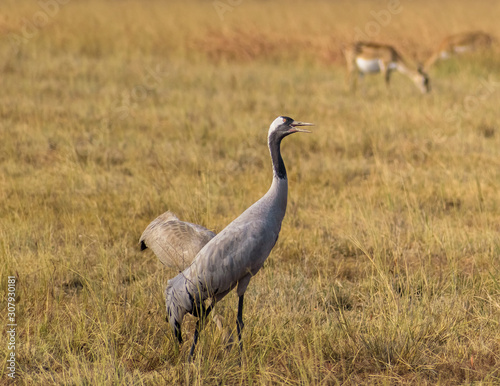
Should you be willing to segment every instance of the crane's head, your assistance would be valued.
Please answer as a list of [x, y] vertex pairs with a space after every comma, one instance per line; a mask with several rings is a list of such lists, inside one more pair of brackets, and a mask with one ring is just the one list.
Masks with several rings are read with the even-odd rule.
[[302, 126], [312, 126], [315, 124], [309, 123], [296, 121], [289, 117], [284, 116], [280, 116], [274, 120], [271, 124], [269, 130], [269, 136], [274, 135], [281, 139], [282, 138], [293, 133], [300, 132], [304, 132], [308, 133], [311, 131], [299, 128]]

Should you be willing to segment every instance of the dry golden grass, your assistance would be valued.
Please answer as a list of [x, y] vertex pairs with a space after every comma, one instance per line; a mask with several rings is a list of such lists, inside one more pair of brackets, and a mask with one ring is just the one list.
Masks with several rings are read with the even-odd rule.
[[[12, 45], [40, 9], [39, 3], [8, 0], [0, 4], [1, 55], [0, 60], [0, 214], [1, 292], [6, 292], [8, 275], [17, 276], [17, 383], [22, 384], [322, 384], [498, 384], [500, 380], [500, 275], [499, 126], [500, 79], [498, 47], [491, 53], [441, 63], [431, 70], [433, 93], [423, 97], [408, 80], [395, 74], [389, 95], [380, 77], [367, 78], [364, 95], [347, 94], [341, 48], [354, 39], [355, 27], [364, 28], [376, 12], [387, 9], [387, 2], [283, 2], [243, 1], [219, 18], [212, 2], [68, 1], [18, 45]], [[289, 205], [279, 241], [265, 265], [250, 285], [246, 299], [243, 361], [237, 349], [226, 350], [213, 323], [206, 324], [192, 364], [185, 363], [188, 343], [178, 348], [166, 322], [162, 288], [176, 273], [163, 268], [151, 253], [139, 253], [138, 238], [151, 219], [168, 209], [185, 219], [219, 231], [266, 191], [272, 177], [266, 139], [268, 123], [281, 114], [318, 124], [313, 134], [292, 136], [283, 142], [283, 154], [289, 173]], [[499, 2], [401, 1], [402, 10], [372, 40], [394, 44], [411, 60], [423, 61], [444, 35], [469, 29], [482, 29], [500, 38]], [[231, 293], [217, 308], [229, 324], [234, 325], [237, 298]], [[189, 343], [194, 325], [188, 317], [183, 331]], [[3, 359], [8, 355], [6, 342], [0, 345]], [[0, 380], [8, 381], [5, 361]]]

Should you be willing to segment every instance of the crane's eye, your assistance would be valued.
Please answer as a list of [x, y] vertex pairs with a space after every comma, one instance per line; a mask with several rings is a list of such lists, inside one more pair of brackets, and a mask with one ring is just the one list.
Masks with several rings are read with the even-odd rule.
[[282, 118], [284, 124], [286, 122], [286, 118]]

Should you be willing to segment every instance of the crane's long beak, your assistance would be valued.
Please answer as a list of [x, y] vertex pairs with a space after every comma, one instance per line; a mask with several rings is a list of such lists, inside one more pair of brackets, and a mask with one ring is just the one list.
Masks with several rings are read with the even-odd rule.
[[310, 133], [311, 131], [304, 129], [300, 129], [297, 127], [304, 126], [314, 126], [314, 124], [305, 122], [294, 121], [290, 124], [293, 128], [293, 129], [289, 131], [294, 132], [303, 132]]

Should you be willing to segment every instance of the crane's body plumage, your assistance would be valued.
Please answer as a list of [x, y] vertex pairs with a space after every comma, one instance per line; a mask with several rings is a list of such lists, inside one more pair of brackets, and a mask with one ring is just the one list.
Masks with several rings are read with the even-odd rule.
[[[203, 297], [214, 297], [218, 301], [230, 290], [247, 277], [255, 275], [262, 266], [275, 244], [281, 228], [281, 224], [285, 214], [287, 198], [287, 183], [286, 179], [281, 180], [275, 179], [271, 188], [266, 195], [250, 207], [201, 249], [194, 261], [184, 272], [185, 277], [195, 278], [194, 283], [203, 284]], [[245, 291], [246, 286], [238, 290], [238, 295]]]
[[[182, 311], [176, 316], [173, 311], [176, 307], [181, 293], [185, 299], [181, 303], [186, 312], [191, 312], [195, 304], [209, 298], [219, 301], [238, 284], [238, 297], [244, 293], [251, 277], [257, 273], [270, 253], [277, 240], [286, 209], [287, 193], [287, 180], [276, 178], [267, 194], [250, 207], [205, 245], [200, 251], [191, 265], [176, 277], [168, 282], [166, 292], [167, 309], [171, 323], [180, 323]], [[189, 303], [186, 299], [191, 299]]]
[[[239, 298], [237, 325], [241, 345], [243, 297], [250, 280], [261, 268], [276, 243], [286, 211], [288, 186], [285, 166], [280, 153], [280, 142], [286, 136], [299, 131], [308, 132], [297, 127], [312, 125], [307, 123], [297, 122], [287, 117], [278, 117], [271, 125], [268, 136], [268, 141], [273, 167], [273, 178], [271, 186], [265, 195], [247, 209], [218, 234], [209, 240], [199, 251], [190, 265], [168, 282], [165, 292], [167, 317], [178, 340], [182, 342], [181, 327], [184, 314], [190, 313], [201, 318], [209, 313], [213, 305], [236, 287]], [[198, 336], [199, 325], [197, 325], [193, 344], [190, 355], [192, 355]], [[210, 306], [206, 309], [204, 302], [210, 298]]]

